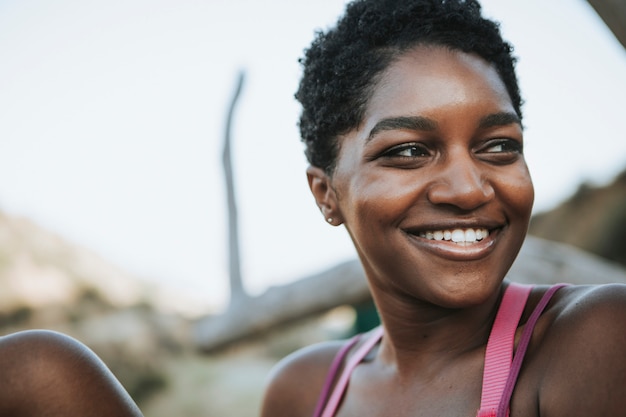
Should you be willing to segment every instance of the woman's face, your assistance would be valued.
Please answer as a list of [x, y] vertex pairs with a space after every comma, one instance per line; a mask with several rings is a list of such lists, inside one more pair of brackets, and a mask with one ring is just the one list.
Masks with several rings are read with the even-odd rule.
[[340, 138], [340, 149], [334, 175], [329, 179], [328, 206], [333, 208], [329, 216], [344, 222], [356, 247], [372, 286], [447, 307], [459, 307], [479, 304], [495, 291], [517, 255], [526, 234], [534, 196], [531, 180], [522, 152], [522, 129], [504, 85], [494, 68], [477, 56], [438, 47], [418, 47], [403, 55], [388, 68], [369, 101], [364, 121], [359, 127]]

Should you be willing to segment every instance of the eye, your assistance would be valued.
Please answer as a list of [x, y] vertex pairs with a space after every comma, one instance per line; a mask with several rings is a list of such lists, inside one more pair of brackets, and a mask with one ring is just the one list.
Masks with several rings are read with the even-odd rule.
[[477, 152], [479, 158], [488, 162], [496, 164], [508, 164], [517, 161], [523, 153], [523, 146], [520, 141], [512, 139], [494, 139], [496, 140], [491, 140], [484, 144]]
[[499, 139], [490, 141], [482, 148], [481, 152], [486, 153], [516, 153], [521, 154], [523, 150], [523, 145], [519, 142], [515, 140], [509, 139]]
[[431, 149], [422, 143], [418, 142], [406, 142], [388, 148], [380, 153], [375, 159], [384, 166], [391, 168], [408, 169], [412, 169], [421, 167], [425, 165], [432, 155]]
[[399, 145], [395, 146], [383, 152], [381, 156], [389, 158], [397, 157], [404, 158], [416, 158], [429, 156], [430, 154], [429, 150], [424, 145], [417, 143], [406, 143]]

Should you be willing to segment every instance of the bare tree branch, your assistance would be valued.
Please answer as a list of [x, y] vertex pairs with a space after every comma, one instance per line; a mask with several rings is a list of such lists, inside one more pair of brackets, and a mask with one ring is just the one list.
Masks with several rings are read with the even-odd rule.
[[226, 186], [228, 215], [229, 227], [228, 231], [229, 247], [229, 272], [230, 294], [230, 307], [234, 308], [247, 298], [243, 282], [240, 266], [239, 235], [238, 228], [238, 213], [235, 194], [234, 179], [231, 154], [232, 128], [235, 108], [241, 93], [245, 77], [245, 73], [242, 70], [239, 74], [235, 91], [231, 101], [227, 117], [222, 160], [224, 169]]
[[280, 326], [327, 311], [338, 306], [362, 302], [370, 299], [369, 290], [360, 263], [355, 260], [344, 263], [315, 275], [299, 279], [287, 285], [269, 288], [262, 296], [249, 298], [245, 304], [235, 308], [229, 308], [224, 314], [203, 319], [198, 322], [195, 329], [195, 344], [202, 350], [209, 352], [258, 335]]

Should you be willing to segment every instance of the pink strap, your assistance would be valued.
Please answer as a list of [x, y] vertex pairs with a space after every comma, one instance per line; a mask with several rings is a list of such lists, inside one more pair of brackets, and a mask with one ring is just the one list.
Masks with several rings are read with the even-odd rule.
[[515, 334], [529, 294], [533, 286], [510, 283], [506, 290], [502, 300], [491, 332], [488, 340], [485, 357], [481, 403], [478, 417], [494, 416], [498, 406], [511, 369]]
[[354, 354], [350, 358], [343, 371], [340, 378], [337, 383], [330, 398], [327, 403], [323, 413], [320, 417], [333, 417], [336, 410], [346, 389], [353, 370], [381, 338], [383, 334], [383, 328], [381, 326], [373, 330], [373, 333]]
[[[508, 416], [508, 411], [510, 400], [522, 363], [536, 323], [545, 308], [556, 291], [567, 284], [559, 284], [548, 289], [526, 322], [516, 351], [513, 358], [514, 340], [515, 334], [529, 294], [533, 286], [511, 283], [506, 289], [502, 300], [487, 344], [481, 401], [481, 408], [478, 413], [478, 417], [493, 417]], [[320, 411], [324, 403], [340, 365], [350, 349], [357, 342], [356, 338], [342, 348], [333, 362], [314, 415], [316, 417], [333, 417], [343, 396], [353, 370], [381, 338], [384, 330], [379, 326], [348, 361], [321, 415]]]
[[324, 406], [326, 402], [335, 378], [340, 367], [344, 359], [348, 352], [356, 343], [360, 339], [361, 335], [359, 334], [349, 340], [349, 342], [344, 344], [335, 357], [330, 367], [321, 393], [319, 397], [313, 417], [320, 417]]
[[508, 410], [513, 391], [522, 365], [523, 360], [525, 355], [536, 324], [540, 316], [556, 291], [568, 285], [562, 283], [555, 285], [548, 289], [540, 301], [531, 314], [526, 323], [516, 350], [511, 369], [511, 373], [504, 388], [498, 407], [496, 416], [501, 416], [508, 415]]

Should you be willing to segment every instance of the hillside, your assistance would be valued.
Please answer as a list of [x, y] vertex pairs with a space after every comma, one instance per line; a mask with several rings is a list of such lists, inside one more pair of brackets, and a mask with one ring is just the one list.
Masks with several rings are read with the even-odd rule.
[[182, 315], [161, 308], [160, 302], [162, 289], [156, 288], [129, 274], [90, 251], [40, 227], [29, 220], [0, 213], [0, 336], [12, 332], [36, 328], [52, 329], [71, 335], [89, 346], [101, 357], [138, 403], [146, 416], [157, 417], [185, 416], [190, 417], [234, 415], [238, 416], [255, 415], [258, 409], [266, 376], [277, 360], [297, 348], [336, 335], [322, 323], [324, 319], [314, 318], [292, 327], [275, 332], [258, 342], [243, 345], [212, 355], [201, 355], [193, 345], [190, 336], [193, 322]]
[[626, 266], [626, 169], [612, 181], [608, 186], [596, 187], [586, 184], [582, 184], [574, 195], [553, 210], [535, 215], [531, 222], [529, 232], [535, 236], [572, 245], [622, 265]]
[[164, 377], [159, 369], [158, 358], [183, 348], [189, 323], [182, 318], [160, 312], [152, 299], [155, 289], [102, 259], [85, 248], [69, 243], [58, 236], [45, 230], [28, 220], [0, 213], [0, 310], [0, 334], [35, 328], [45, 328], [64, 332], [84, 342], [97, 352], [122, 381], [135, 398], [142, 400], [166, 384]]

